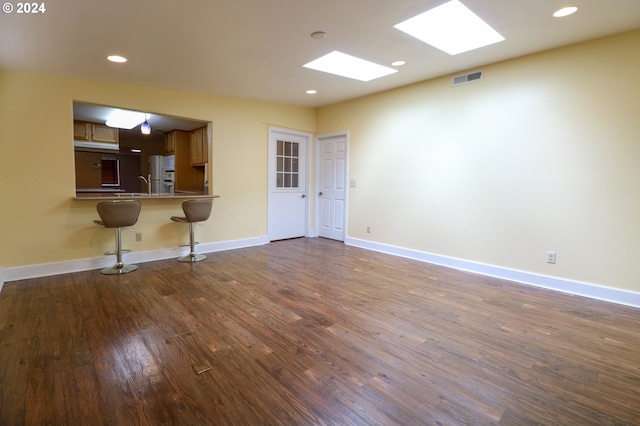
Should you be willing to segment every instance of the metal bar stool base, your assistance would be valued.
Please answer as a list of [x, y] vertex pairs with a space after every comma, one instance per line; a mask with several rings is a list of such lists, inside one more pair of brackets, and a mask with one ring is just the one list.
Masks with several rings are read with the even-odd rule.
[[[190, 263], [200, 262], [208, 257], [206, 255], [196, 254], [195, 246], [199, 243], [195, 241], [194, 234], [194, 224], [208, 219], [211, 211], [212, 199], [207, 199], [205, 200], [190, 200], [184, 201], [182, 205], [185, 217], [171, 216], [172, 221], [189, 224], [189, 242], [190, 252], [185, 256], [179, 257], [177, 260], [181, 262]], [[186, 246], [186, 244], [180, 246]]]
[[177, 259], [178, 261], [183, 262], [191, 263], [201, 261], [207, 258], [207, 257], [208, 256], [199, 254], [193, 253], [189, 253], [188, 255], [181, 257]]
[[[105, 255], [118, 255], [117, 250], [114, 250], [110, 251], [103, 253]], [[132, 251], [129, 249], [122, 249], [121, 252], [122, 254], [126, 253], [130, 253]]]
[[128, 265], [120, 263], [116, 263], [114, 266], [100, 270], [101, 273], [107, 275], [112, 275], [125, 274], [134, 271], [138, 268], [136, 265]]
[[107, 201], [98, 203], [96, 207], [101, 220], [94, 222], [98, 225], [107, 228], [115, 229], [115, 250], [104, 253], [107, 254], [116, 254], [116, 262], [114, 266], [107, 268], [101, 269], [100, 272], [105, 275], [114, 275], [125, 274], [136, 270], [137, 266], [124, 264], [122, 258], [122, 254], [130, 252], [130, 250], [122, 248], [121, 228], [132, 226], [137, 222], [141, 207], [141, 203], [137, 200], [119, 200], [117, 201]]

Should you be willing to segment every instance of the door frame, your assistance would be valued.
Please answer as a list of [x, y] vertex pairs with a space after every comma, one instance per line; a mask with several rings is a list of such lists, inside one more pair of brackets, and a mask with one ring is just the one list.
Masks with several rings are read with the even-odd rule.
[[312, 134], [307, 132], [285, 128], [269, 126], [268, 130], [267, 147], [267, 220], [267, 237], [271, 242], [271, 236], [269, 235], [270, 223], [270, 217], [269, 217], [271, 198], [271, 173], [274, 171], [269, 152], [271, 142], [274, 134], [288, 134], [305, 139], [304, 140], [306, 150], [305, 173], [305, 180], [304, 191], [306, 195], [305, 200], [305, 218], [304, 237], [312, 236], [309, 229], [310, 221], [310, 199], [309, 195], [311, 186], [310, 187], [311, 157], [311, 148]]
[[349, 184], [349, 155], [350, 135], [349, 131], [339, 131], [339, 132], [317, 135], [315, 139], [315, 143], [316, 147], [315, 152], [316, 159], [315, 164], [315, 170], [314, 217], [314, 227], [317, 231], [315, 236], [319, 236], [320, 230], [320, 205], [319, 201], [321, 160], [320, 145], [321, 147], [320, 141], [323, 139], [327, 139], [344, 136], [346, 142], [345, 153], [345, 165], [344, 186], [345, 190], [344, 217], [344, 221], [343, 242], [346, 241], [348, 230], [348, 204], [349, 190], [351, 187]]

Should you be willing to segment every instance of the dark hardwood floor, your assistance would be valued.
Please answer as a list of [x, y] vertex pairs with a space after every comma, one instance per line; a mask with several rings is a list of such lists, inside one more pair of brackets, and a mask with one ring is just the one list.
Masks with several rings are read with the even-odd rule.
[[[265, 246], [210, 254], [207, 260], [193, 265], [170, 260], [139, 264], [139, 270], [123, 276], [105, 276], [93, 271], [6, 283], [0, 295], [0, 425], [198, 425], [221, 424], [248, 425], [459, 425], [607, 425], [640, 424], [640, 310], [512, 283], [367, 251], [324, 239], [299, 239], [272, 243]], [[197, 375], [192, 364], [206, 360], [212, 369]]]

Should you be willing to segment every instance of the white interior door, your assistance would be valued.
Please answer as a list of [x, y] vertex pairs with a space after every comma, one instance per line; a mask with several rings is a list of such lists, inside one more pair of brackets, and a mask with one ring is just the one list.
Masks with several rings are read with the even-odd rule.
[[323, 135], [317, 138], [317, 166], [318, 207], [317, 211], [319, 236], [337, 240], [344, 241], [346, 232], [346, 226], [347, 166], [347, 150], [348, 146], [346, 133]]
[[308, 219], [307, 152], [311, 135], [284, 129], [269, 128], [269, 142], [268, 169], [269, 177], [268, 182], [269, 188], [268, 211], [268, 232], [270, 241], [307, 236]]

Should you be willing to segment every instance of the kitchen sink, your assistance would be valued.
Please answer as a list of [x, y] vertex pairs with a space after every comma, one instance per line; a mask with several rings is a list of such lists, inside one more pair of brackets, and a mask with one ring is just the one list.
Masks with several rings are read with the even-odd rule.
[[115, 196], [120, 197], [147, 197], [150, 195], [146, 193], [116, 193]]
[[150, 194], [146, 193], [115, 193], [115, 196], [120, 197], [128, 197], [126, 198], [133, 197], [155, 197], [171, 195], [170, 193], [154, 193]]

